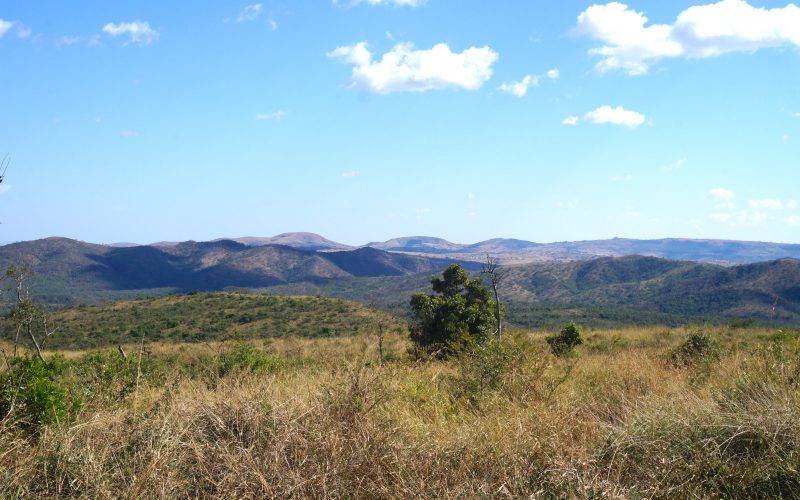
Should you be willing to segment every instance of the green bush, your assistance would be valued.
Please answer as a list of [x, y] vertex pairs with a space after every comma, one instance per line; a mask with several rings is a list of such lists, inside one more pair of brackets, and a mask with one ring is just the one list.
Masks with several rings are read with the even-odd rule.
[[459, 345], [465, 346], [472, 342], [483, 345], [489, 338], [496, 323], [492, 312], [494, 305], [488, 290], [479, 279], [470, 279], [467, 271], [457, 264], [453, 264], [444, 271], [442, 277], [432, 276], [431, 283], [435, 295], [419, 294], [412, 295], [410, 303], [413, 313], [413, 317], [410, 323], [410, 337], [417, 351], [442, 357], [451, 356]]
[[255, 373], [275, 373], [280, 371], [285, 368], [285, 361], [260, 350], [245, 342], [237, 343], [229, 350], [220, 354], [217, 360], [217, 374], [221, 377], [234, 373], [248, 372]]
[[471, 405], [477, 405], [484, 394], [489, 391], [497, 390], [502, 384], [512, 365], [513, 359], [516, 353], [513, 347], [504, 345], [499, 342], [490, 342], [483, 344], [472, 343], [457, 348], [456, 354], [458, 373], [451, 380], [454, 398], [468, 401]]
[[30, 433], [36, 433], [42, 425], [67, 421], [80, 408], [80, 399], [70, 397], [68, 391], [58, 385], [55, 380], [63, 373], [64, 362], [62, 357], [55, 357], [50, 363], [43, 363], [33, 354], [9, 360], [9, 369], [0, 375], [0, 420], [5, 420]]
[[545, 339], [556, 356], [562, 356], [568, 354], [573, 350], [575, 346], [583, 344], [584, 340], [582, 333], [581, 328], [573, 322], [571, 321], [556, 335], [549, 336]]
[[673, 365], [686, 367], [695, 365], [704, 361], [710, 361], [718, 358], [719, 354], [717, 345], [710, 336], [700, 331], [698, 331], [689, 336], [684, 342], [673, 351], [670, 358]]

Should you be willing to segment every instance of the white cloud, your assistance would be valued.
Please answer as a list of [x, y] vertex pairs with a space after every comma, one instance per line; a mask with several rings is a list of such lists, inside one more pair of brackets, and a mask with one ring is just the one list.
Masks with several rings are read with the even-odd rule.
[[255, 3], [246, 6], [238, 15], [236, 20], [240, 23], [248, 21], [252, 21], [259, 17], [263, 10], [263, 6], [259, 3]]
[[781, 141], [785, 144], [786, 144], [789, 142], [790, 138], [791, 137], [787, 134], [783, 134], [781, 137]]
[[709, 216], [712, 220], [730, 225], [735, 227], [744, 226], [756, 226], [774, 218], [763, 212], [756, 211], [741, 210], [737, 212], [725, 212], [713, 213]]
[[712, 213], [710, 216], [711, 219], [716, 221], [719, 222], [726, 223], [731, 220], [732, 216], [730, 213]]
[[537, 86], [539, 82], [539, 78], [531, 75], [526, 75], [522, 80], [515, 82], [503, 83], [498, 89], [502, 91], [520, 98], [526, 96], [529, 86]]
[[556, 68], [555, 68], [548, 70], [546, 73], [547, 78], [551, 79], [552, 80], [557, 80], [560, 76], [560, 70]]
[[4, 184], [0, 185], [0, 194], [3, 194], [8, 192], [12, 189], [12, 185], [8, 184]]
[[81, 42], [82, 38], [79, 36], [62, 36], [57, 39], [55, 43], [57, 47], [68, 46], [76, 44]]
[[643, 13], [632, 10], [623, 3], [613, 2], [602, 5], [593, 5], [580, 14], [574, 33], [597, 40], [602, 45], [589, 49], [589, 54], [602, 57], [596, 68], [600, 71], [620, 69], [630, 75], [639, 75], [647, 73], [651, 64], [668, 57], [706, 58], [732, 52], [754, 52], [760, 49], [788, 45], [800, 46], [800, 9], [792, 3], [783, 8], [766, 9], [753, 7], [744, 0], [722, 0], [715, 3], [690, 7], [680, 13], [673, 24], [648, 24], [648, 19]]
[[135, 43], [141, 45], [146, 45], [151, 43], [159, 37], [159, 33], [150, 27], [149, 23], [137, 20], [133, 22], [122, 22], [118, 24], [108, 23], [102, 28], [103, 32], [108, 34], [113, 37], [124, 36], [128, 36], [130, 43]]
[[17, 36], [20, 38], [29, 38], [32, 34], [32, 30], [29, 28], [25, 26], [18, 23]]
[[728, 202], [732, 201], [735, 197], [735, 192], [729, 189], [723, 188], [715, 188], [710, 190], [711, 196], [720, 201], [724, 201]]
[[798, 203], [797, 200], [789, 200], [788, 202], [787, 200], [786, 207], [788, 209], [794, 209], [798, 207]]
[[686, 164], [686, 160], [684, 159], [680, 159], [670, 164], [664, 166], [662, 170], [670, 172], [675, 171], [682, 169], [685, 164]]
[[364, 41], [351, 46], [339, 47], [326, 55], [354, 66], [352, 70], [351, 87], [381, 94], [404, 91], [421, 92], [437, 89], [458, 88], [473, 90], [481, 88], [492, 76], [492, 66], [499, 55], [488, 47], [477, 48], [472, 47], [459, 53], [453, 53], [446, 44], [440, 43], [427, 50], [413, 50], [412, 44], [399, 44], [382, 56], [380, 60], [374, 60]]
[[470, 200], [473, 200], [475, 198], [474, 194], [470, 192], [470, 193], [467, 194], [467, 198]]
[[360, 173], [357, 171], [347, 171], [349, 172], [345, 172], [341, 173], [341, 177], [346, 178], [350, 178], [357, 177]]
[[569, 116], [563, 120], [562, 123], [563, 125], [574, 126], [578, 125], [580, 118], [577, 116]]
[[258, 113], [255, 117], [256, 121], [275, 120], [280, 120], [288, 116], [288, 112], [283, 110], [276, 111], [265, 113]]
[[633, 111], [627, 110], [620, 106], [613, 108], [605, 104], [593, 111], [589, 112], [584, 116], [584, 120], [591, 123], [600, 124], [609, 124], [626, 126], [630, 128], [635, 128], [641, 125], [645, 122], [646, 118], [643, 114]]
[[278, 25], [277, 23], [274, 19], [270, 18], [267, 21], [267, 23], [272, 31], [276, 31], [278, 29]]
[[775, 199], [762, 199], [760, 200], [748, 200], [748, 207], [755, 209], [780, 210], [784, 209], [784, 204], [781, 200]]
[[141, 133], [137, 131], [131, 130], [124, 130], [120, 132], [120, 136], [126, 138], [133, 138], [140, 137]]
[[0, 38], [1, 38], [13, 27], [14, 23], [10, 21], [7, 21], [1, 18], [0, 19]]
[[785, 222], [790, 225], [795, 226], [800, 226], [800, 216], [794, 215], [785, 218]]

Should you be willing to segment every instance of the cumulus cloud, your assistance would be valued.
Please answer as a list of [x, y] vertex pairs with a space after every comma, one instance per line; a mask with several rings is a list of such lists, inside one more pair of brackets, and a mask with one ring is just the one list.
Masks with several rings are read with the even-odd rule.
[[685, 166], [686, 162], [686, 159], [680, 159], [676, 161], [663, 167], [663, 170], [669, 172], [676, 171], [681, 169]]
[[130, 43], [135, 43], [141, 45], [149, 45], [159, 37], [159, 33], [150, 27], [148, 22], [136, 20], [135, 22], [107, 23], [102, 29], [103, 32], [113, 37], [127, 36]]
[[579, 124], [580, 118], [577, 116], [569, 116], [563, 120], [561, 124], [569, 126], [575, 126]]
[[0, 18], [0, 38], [2, 38], [14, 28], [16, 27], [16, 35], [20, 38], [29, 38], [32, 34], [32, 30], [20, 22], [18, 21], [11, 21]]
[[737, 212], [722, 212], [710, 214], [710, 218], [715, 221], [733, 226], [756, 226], [773, 218], [764, 212], [756, 211], [741, 210]]
[[757, 209], [780, 210], [784, 209], [784, 204], [781, 200], [775, 199], [763, 199], [759, 200], [748, 200], [748, 205], [750, 208]]
[[288, 116], [288, 112], [283, 110], [276, 111], [265, 113], [260, 113], [256, 114], [255, 118], [257, 121], [276, 120], [280, 120]]
[[253, 21], [259, 17], [263, 10], [263, 6], [259, 3], [255, 3], [246, 6], [238, 15], [236, 20], [240, 23], [248, 21]]
[[557, 80], [560, 76], [560, 71], [558, 68], [554, 68], [549, 70], [546, 72], [547, 79], [548, 78], [552, 80]]
[[720, 201], [731, 202], [736, 197], [735, 192], [729, 189], [720, 187], [716, 188], [710, 190], [709, 194], [716, 199]]
[[415, 50], [411, 44], [398, 44], [378, 60], [374, 60], [364, 41], [355, 45], [338, 47], [326, 55], [352, 65], [351, 88], [382, 94], [407, 91], [414, 92], [451, 88], [474, 90], [481, 88], [492, 76], [492, 66], [499, 55], [487, 46], [480, 48], [472, 47], [459, 53], [452, 52], [448, 45], [441, 43], [427, 50]]
[[10, 31], [14, 24], [13, 22], [4, 20], [5, 19], [0, 18], [0, 38], [1, 38], [9, 31]]
[[613, 2], [602, 5], [592, 5], [580, 14], [573, 33], [593, 39], [601, 44], [589, 50], [589, 54], [602, 58], [595, 67], [600, 71], [621, 70], [630, 75], [645, 75], [652, 64], [662, 59], [671, 57], [706, 58], [733, 52], [754, 52], [760, 49], [788, 45], [800, 46], [800, 8], [791, 3], [782, 8], [767, 9], [754, 7], [743, 0], [722, 0], [712, 4], [693, 6], [681, 12], [673, 24], [648, 24], [649, 20], [642, 12], [638, 12], [619, 2]]
[[789, 210], [797, 208], [797, 200], [791, 200], [783, 201], [779, 199], [767, 198], [765, 199], [760, 199], [756, 200], [754, 199], [748, 200], [748, 206], [753, 209], [770, 210], [780, 210], [789, 209]]
[[530, 86], [536, 86], [539, 82], [539, 78], [531, 75], [526, 75], [522, 80], [515, 82], [505, 82], [498, 88], [504, 92], [520, 98], [525, 96]]
[[646, 118], [643, 114], [623, 108], [621, 105], [614, 108], [608, 105], [604, 105], [593, 111], [587, 113], [584, 117], [584, 121], [596, 124], [608, 124], [624, 126], [631, 128], [635, 128], [645, 123]]

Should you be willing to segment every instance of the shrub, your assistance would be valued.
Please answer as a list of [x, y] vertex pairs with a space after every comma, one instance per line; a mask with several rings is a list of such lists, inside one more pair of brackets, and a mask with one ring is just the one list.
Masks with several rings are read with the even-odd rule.
[[572, 351], [575, 346], [580, 345], [584, 343], [581, 328], [573, 322], [571, 321], [556, 335], [548, 336], [546, 340], [550, 346], [553, 352], [556, 356], [560, 356], [568, 354]]
[[221, 378], [232, 373], [244, 372], [261, 373], [274, 373], [279, 371], [284, 368], [285, 364], [283, 360], [260, 350], [245, 342], [239, 342], [234, 345], [232, 349], [221, 354], [217, 361], [217, 373]]
[[717, 359], [719, 355], [717, 346], [710, 336], [700, 331], [698, 331], [689, 336], [683, 343], [672, 352], [671, 357], [671, 361], [673, 365], [686, 367], [695, 365], [703, 361], [708, 361]]
[[479, 279], [470, 279], [468, 273], [459, 265], [453, 264], [444, 271], [441, 278], [434, 276], [431, 280], [432, 287], [436, 295], [416, 294], [411, 297], [411, 305], [413, 318], [410, 324], [410, 337], [416, 348], [430, 354], [445, 357], [452, 355], [456, 346], [471, 343], [484, 344], [489, 338], [495, 322], [492, 312], [493, 302], [488, 290]]
[[77, 398], [71, 400], [67, 391], [55, 383], [55, 379], [62, 371], [64, 359], [57, 357], [49, 363], [42, 363], [34, 354], [9, 360], [9, 369], [0, 375], [0, 420], [6, 420], [31, 433], [37, 432], [41, 426], [67, 420], [81, 404]]

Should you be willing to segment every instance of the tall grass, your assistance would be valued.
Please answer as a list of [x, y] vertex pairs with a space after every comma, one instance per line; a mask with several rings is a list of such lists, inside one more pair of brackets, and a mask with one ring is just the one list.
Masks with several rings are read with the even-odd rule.
[[[72, 420], [46, 424], [34, 435], [10, 424], [0, 431], [0, 497], [358, 497], [381, 498], [411, 497], [742, 498], [800, 498], [800, 345], [796, 335], [758, 330], [709, 330], [719, 349], [714, 359], [675, 364], [672, 356], [694, 331], [649, 328], [586, 332], [587, 342], [569, 356], [555, 357], [545, 341], [546, 332], [511, 332], [500, 346], [468, 353], [451, 362], [413, 360], [405, 355], [408, 346], [400, 335], [388, 336], [386, 344], [397, 360], [378, 366], [376, 336], [363, 335], [338, 339], [282, 339], [252, 343], [248, 348], [224, 345], [154, 345], [142, 366], [143, 378], [136, 400], [127, 391], [99, 391], [96, 400], [87, 396]], [[71, 391], [82, 382], [75, 378], [97, 354], [67, 359], [62, 382]]]

